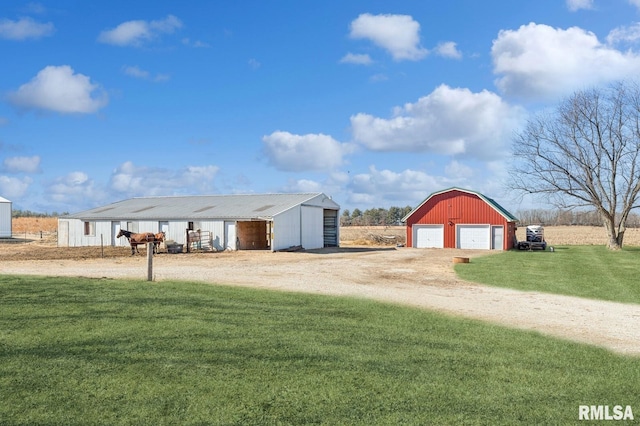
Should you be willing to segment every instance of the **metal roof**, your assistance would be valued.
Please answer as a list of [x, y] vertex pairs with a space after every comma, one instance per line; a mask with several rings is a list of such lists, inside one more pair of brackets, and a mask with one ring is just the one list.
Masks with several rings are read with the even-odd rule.
[[0, 202], [7, 203], [9, 203], [12, 202], [7, 199], [0, 196]]
[[471, 190], [456, 187], [452, 187], [443, 190], [434, 192], [431, 194], [421, 203], [404, 217], [402, 218], [402, 222], [406, 222], [409, 217], [422, 206], [431, 198], [436, 195], [448, 192], [454, 191], [458, 191], [473, 194], [477, 196], [488, 204], [508, 221], [511, 222], [518, 222], [519, 220], [494, 200], [478, 192]]
[[260, 194], [226, 195], [174, 196], [132, 198], [70, 215], [65, 217], [86, 220], [126, 220], [215, 219], [270, 219], [278, 214], [318, 197], [322, 197], [319, 201], [328, 208], [340, 209], [338, 205], [327, 196], [321, 193], [292, 193], [288, 194]]

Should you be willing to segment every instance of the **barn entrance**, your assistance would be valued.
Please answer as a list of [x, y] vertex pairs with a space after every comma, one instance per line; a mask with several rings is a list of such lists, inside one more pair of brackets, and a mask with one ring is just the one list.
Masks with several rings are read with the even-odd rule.
[[324, 219], [323, 229], [324, 247], [338, 247], [338, 211], [325, 209], [323, 212], [323, 221]]
[[236, 249], [241, 250], [266, 250], [271, 248], [271, 221], [256, 220], [254, 221], [240, 221], [236, 222]]

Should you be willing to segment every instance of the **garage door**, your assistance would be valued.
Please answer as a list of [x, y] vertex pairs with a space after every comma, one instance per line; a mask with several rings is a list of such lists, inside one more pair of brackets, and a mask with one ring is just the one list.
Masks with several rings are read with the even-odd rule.
[[444, 248], [444, 225], [413, 225], [413, 247], [418, 248]]
[[490, 225], [457, 225], [457, 236], [456, 240], [457, 244], [457, 248], [466, 249], [490, 249]]

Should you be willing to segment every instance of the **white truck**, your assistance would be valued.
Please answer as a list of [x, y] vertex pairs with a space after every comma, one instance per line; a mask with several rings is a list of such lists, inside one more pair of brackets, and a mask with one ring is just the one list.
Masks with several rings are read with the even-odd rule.
[[544, 238], [544, 227], [537, 225], [530, 225], [526, 227], [526, 241], [517, 241], [517, 248], [520, 250], [531, 250], [538, 249], [545, 250], [547, 245], [547, 244]]

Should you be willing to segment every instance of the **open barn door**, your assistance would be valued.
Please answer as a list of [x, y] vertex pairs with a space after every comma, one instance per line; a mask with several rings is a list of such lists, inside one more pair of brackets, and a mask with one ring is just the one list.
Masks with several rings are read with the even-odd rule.
[[323, 217], [324, 217], [324, 225], [323, 229], [324, 243], [324, 247], [338, 247], [339, 240], [338, 229], [339, 231], [338, 222], [338, 210], [333, 210], [325, 209]]

